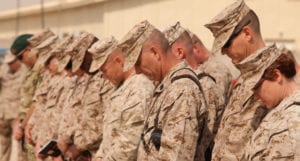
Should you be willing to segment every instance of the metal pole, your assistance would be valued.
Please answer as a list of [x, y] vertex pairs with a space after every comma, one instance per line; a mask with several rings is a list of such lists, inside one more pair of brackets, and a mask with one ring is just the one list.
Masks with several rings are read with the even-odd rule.
[[41, 12], [41, 26], [43, 30], [45, 27], [45, 21], [44, 8], [44, 0], [40, 0]]
[[19, 33], [20, 19], [20, 10], [19, 12], [20, 6], [20, 0], [16, 0], [17, 13], [16, 14], [16, 37]]

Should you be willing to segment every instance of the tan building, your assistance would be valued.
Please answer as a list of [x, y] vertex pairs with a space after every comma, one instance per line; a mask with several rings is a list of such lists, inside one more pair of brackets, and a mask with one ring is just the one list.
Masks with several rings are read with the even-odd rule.
[[[159, 28], [163, 29], [179, 20], [183, 26], [188, 28], [199, 36], [209, 48], [212, 46], [213, 36], [203, 25], [206, 23], [218, 13], [226, 6], [235, 0], [59, 0], [55, 1], [45, 2], [44, 9], [45, 12], [44, 17], [45, 27], [51, 28], [55, 32], [61, 35], [67, 32], [76, 34], [83, 30], [93, 33], [100, 38], [106, 36], [113, 35], [120, 39], [133, 25], [142, 20], [146, 19]], [[261, 22], [263, 36], [269, 44], [275, 41], [285, 45], [296, 53], [297, 57], [300, 58], [300, 30], [296, 27], [300, 26], [300, 22], [298, 17], [300, 14], [300, 0], [245, 0], [250, 7], [255, 10], [260, 18]], [[41, 30], [41, 5], [22, 7], [18, 10], [11, 10], [0, 12], [0, 48], [7, 48], [15, 36], [18, 29], [18, 33], [35, 33]]]

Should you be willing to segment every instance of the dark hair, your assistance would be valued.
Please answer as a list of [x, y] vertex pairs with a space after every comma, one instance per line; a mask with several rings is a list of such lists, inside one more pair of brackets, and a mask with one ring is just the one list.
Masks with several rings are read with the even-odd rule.
[[245, 19], [248, 19], [252, 22], [248, 25], [254, 30], [255, 33], [260, 35], [261, 33], [260, 28], [260, 24], [259, 19], [256, 13], [252, 10], [251, 9], [247, 15], [246, 15]]
[[275, 69], [279, 70], [287, 79], [289, 79], [293, 78], [296, 74], [295, 62], [290, 54], [285, 54], [283, 53], [266, 69], [262, 77], [258, 83], [257, 83], [253, 89], [256, 89], [260, 87], [264, 80], [268, 80], [272, 81], [276, 79], [277, 77], [277, 75], [275, 73]]
[[148, 39], [144, 44], [154, 44], [160, 47], [164, 53], [168, 53], [167, 52], [169, 49], [170, 48], [168, 40], [167, 40], [162, 32], [157, 29], [154, 29], [150, 35]]

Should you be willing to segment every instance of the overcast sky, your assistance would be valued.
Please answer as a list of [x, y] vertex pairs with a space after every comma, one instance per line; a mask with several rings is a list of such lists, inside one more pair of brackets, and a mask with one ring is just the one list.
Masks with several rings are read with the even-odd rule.
[[[16, 9], [17, 0], [0, 0], [0, 12], [2, 11], [13, 10], [11, 9]], [[32, 5], [39, 4], [41, 0], [18, 0], [20, 1], [20, 5], [21, 7], [24, 6], [28, 6]], [[45, 3], [53, 1], [64, 1], [62, 0], [44, 0], [44, 4]]]

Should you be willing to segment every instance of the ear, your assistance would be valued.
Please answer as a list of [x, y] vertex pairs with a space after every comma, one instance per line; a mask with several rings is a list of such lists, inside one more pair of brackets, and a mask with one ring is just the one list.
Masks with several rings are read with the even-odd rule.
[[172, 49], [173, 55], [174, 53], [176, 57], [180, 60], [185, 58], [184, 52], [183, 48], [179, 45], [175, 43], [172, 45]]
[[244, 26], [246, 27], [243, 27], [243, 32], [245, 37], [247, 41], [252, 41], [253, 37], [253, 33], [252, 29], [248, 26]]
[[200, 51], [199, 47], [200, 49], [199, 45], [198, 45], [194, 43], [193, 44], [193, 50], [197, 52], [198, 52]]
[[275, 81], [280, 84], [284, 83], [283, 82], [284, 77], [281, 72], [277, 69], [276, 70], [275, 68], [274, 73], [276, 77]]
[[123, 67], [124, 66], [124, 62], [123, 58], [119, 57], [121, 56], [116, 56], [114, 59], [114, 61], [118, 64], [119, 64]]
[[159, 49], [154, 46], [150, 48], [152, 55], [155, 59], [155, 60], [160, 61], [161, 59], [161, 53]]
[[177, 47], [177, 52], [180, 59], [184, 59], [185, 57], [184, 53], [184, 49], [180, 47], [178, 49]]

